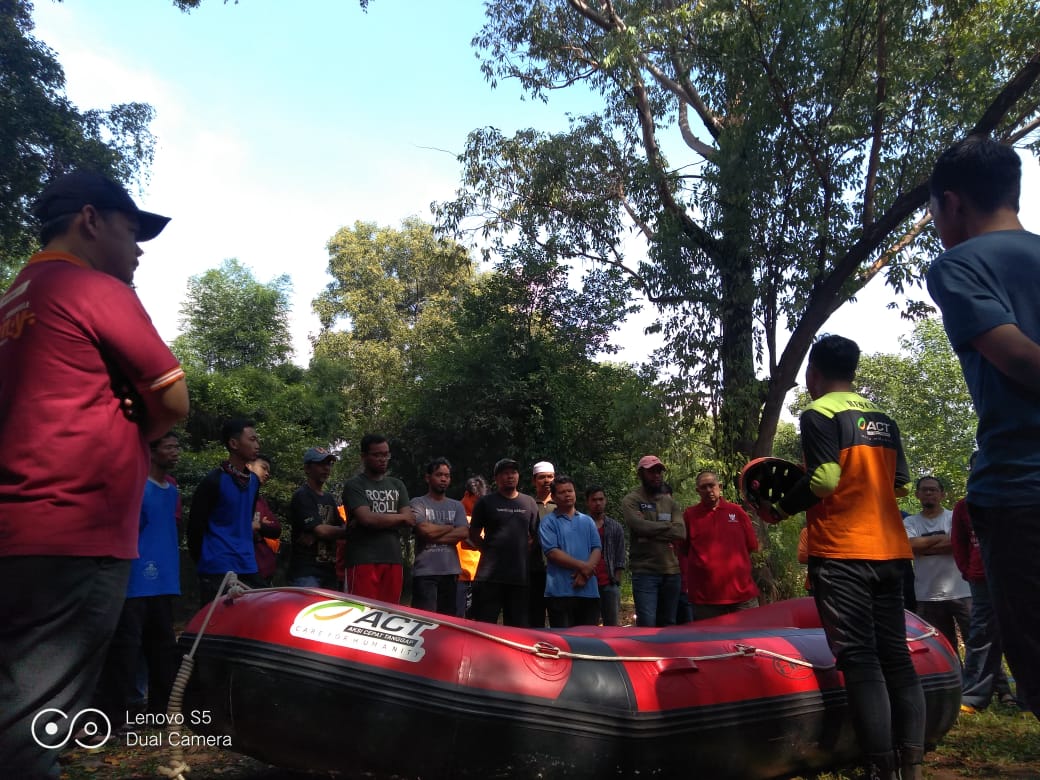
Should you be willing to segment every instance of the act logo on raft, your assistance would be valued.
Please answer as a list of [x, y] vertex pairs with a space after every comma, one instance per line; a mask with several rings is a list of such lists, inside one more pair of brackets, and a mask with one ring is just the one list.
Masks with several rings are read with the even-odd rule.
[[436, 623], [357, 602], [345, 600], [328, 600], [306, 606], [293, 619], [290, 630], [292, 636], [413, 662], [419, 662], [425, 655], [423, 633], [437, 627]]

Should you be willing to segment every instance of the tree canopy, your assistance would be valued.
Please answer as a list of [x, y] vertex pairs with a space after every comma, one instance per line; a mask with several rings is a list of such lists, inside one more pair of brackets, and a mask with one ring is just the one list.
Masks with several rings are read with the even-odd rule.
[[929, 318], [919, 321], [910, 335], [901, 339], [899, 353], [867, 355], [861, 361], [857, 377], [861, 392], [887, 411], [899, 425], [911, 473], [915, 477], [930, 474], [941, 478], [950, 496], [957, 500], [965, 495], [969, 458], [974, 448], [978, 420], [957, 358], [951, 347], [939, 318]]
[[351, 380], [342, 390], [345, 406], [341, 436], [348, 442], [357, 442], [366, 430], [392, 430], [400, 419], [404, 399], [415, 382], [424, 374], [426, 358], [442, 344], [454, 327], [452, 315], [459, 297], [474, 279], [474, 268], [466, 250], [456, 243], [436, 237], [431, 226], [411, 217], [397, 229], [362, 222], [340, 229], [329, 242], [329, 272], [333, 280], [312, 304], [323, 326], [315, 342], [315, 358], [339, 362], [351, 368]]
[[151, 107], [140, 102], [116, 105], [104, 110], [94, 109], [81, 111], [65, 97], [65, 74], [53, 51], [33, 36], [32, 5], [28, 0], [0, 0], [0, 194], [0, 288], [5, 288], [15, 272], [39, 244], [30, 206], [48, 180], [78, 167], [101, 171], [124, 183], [137, 179], [152, 162], [154, 141], [148, 127], [154, 115]]
[[232, 370], [249, 367], [265, 371], [288, 361], [293, 353], [289, 325], [291, 281], [288, 275], [282, 275], [267, 283], [258, 282], [251, 271], [234, 259], [227, 259], [221, 266], [190, 278], [186, 297], [180, 306], [182, 335], [176, 339], [174, 346], [181, 360], [209, 372]]
[[[1035, 148], [1040, 100], [1040, 18], [1036, 3], [999, 0], [967, 3], [873, 0], [685, 3], [672, 0], [488, 0], [486, 25], [474, 40], [489, 80], [517, 79], [532, 97], [546, 99], [556, 90], [587, 89], [602, 102], [598, 113], [573, 117], [569, 131], [552, 134], [526, 129], [510, 137], [491, 127], [472, 132], [463, 155], [463, 184], [453, 201], [437, 205], [439, 225], [461, 236], [470, 231], [536, 245], [563, 261], [589, 260], [617, 270], [661, 309], [668, 361], [678, 366], [688, 410], [709, 412], [718, 425], [714, 442], [719, 458], [732, 459], [769, 453], [783, 401], [821, 324], [874, 276], [884, 271], [891, 286], [902, 291], [919, 279], [921, 265], [938, 247], [926, 228], [926, 179], [932, 160], [946, 145], [974, 131]], [[625, 238], [641, 236], [645, 251], [626, 251]]]

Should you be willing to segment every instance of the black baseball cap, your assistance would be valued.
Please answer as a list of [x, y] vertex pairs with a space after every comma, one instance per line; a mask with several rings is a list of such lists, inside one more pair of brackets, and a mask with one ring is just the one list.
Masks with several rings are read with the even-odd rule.
[[493, 469], [493, 475], [496, 475], [502, 471], [509, 469], [519, 471], [519, 463], [513, 459], [507, 458], [503, 458], [496, 462]]
[[139, 227], [137, 239], [141, 243], [155, 238], [171, 219], [167, 217], [140, 210], [123, 186], [100, 174], [87, 171], [74, 171], [57, 178], [45, 187], [33, 206], [33, 213], [42, 224], [67, 215], [76, 213], [86, 205], [91, 205], [100, 210], [115, 210], [136, 217]]

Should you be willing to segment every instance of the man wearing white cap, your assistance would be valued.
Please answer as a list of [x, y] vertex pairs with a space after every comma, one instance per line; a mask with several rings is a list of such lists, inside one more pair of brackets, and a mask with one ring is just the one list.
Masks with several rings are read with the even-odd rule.
[[680, 566], [671, 542], [687, 538], [681, 509], [671, 496], [663, 490], [665, 465], [655, 455], [645, 455], [637, 463], [637, 472], [641, 484], [622, 500], [623, 519], [630, 532], [629, 561], [638, 626], [662, 626], [675, 624], [681, 584]]
[[538, 517], [534, 528], [528, 563], [529, 593], [528, 625], [532, 627], [544, 627], [546, 623], [548, 603], [544, 595], [547, 575], [544, 554], [541, 546], [539, 532], [541, 519], [558, 508], [551, 495], [551, 487], [555, 477], [555, 469], [553, 464], [547, 461], [541, 461], [534, 464], [532, 471], [532, 482], [535, 492], [534, 498], [538, 508]]

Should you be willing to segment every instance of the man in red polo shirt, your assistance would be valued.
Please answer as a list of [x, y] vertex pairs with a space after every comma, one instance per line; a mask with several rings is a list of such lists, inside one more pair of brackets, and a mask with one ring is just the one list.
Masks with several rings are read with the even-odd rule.
[[122, 724], [85, 724], [84, 718], [126, 595], [131, 559], [137, 557], [139, 515], [149, 466], [149, 441], [159, 438], [188, 413], [188, 395], [181, 366], [154, 329], [131, 285], [143, 242], [157, 236], [169, 219], [139, 210], [123, 187], [98, 174], [78, 172], [60, 177], [46, 188], [35, 205], [44, 250], [33, 256], [0, 300], [0, 593], [0, 714], [0, 765], [8, 777], [59, 778], [58, 749], [66, 745], [96, 746]]
[[694, 621], [758, 606], [759, 591], [753, 580], [750, 554], [758, 549], [758, 541], [749, 517], [741, 507], [722, 498], [721, 485], [714, 471], [704, 470], [696, 476], [696, 488], [701, 502], [686, 509], [683, 516], [688, 538], [682, 547], [689, 599], [694, 611]]

